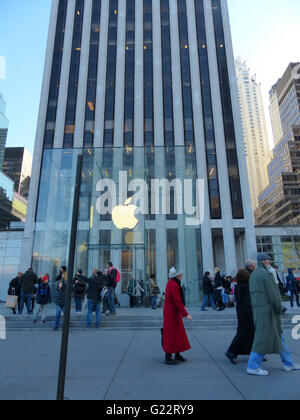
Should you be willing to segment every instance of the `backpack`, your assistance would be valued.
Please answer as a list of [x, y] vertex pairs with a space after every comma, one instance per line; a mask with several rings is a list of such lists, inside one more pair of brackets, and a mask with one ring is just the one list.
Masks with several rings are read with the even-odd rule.
[[100, 297], [101, 295], [101, 300], [104, 302], [109, 292], [107, 287], [104, 287], [102, 291]]
[[121, 281], [121, 275], [119, 270], [115, 268], [111, 268], [111, 270], [109, 272], [110, 275], [112, 270], [116, 270], [117, 276], [116, 274], [115, 282], [118, 283]]

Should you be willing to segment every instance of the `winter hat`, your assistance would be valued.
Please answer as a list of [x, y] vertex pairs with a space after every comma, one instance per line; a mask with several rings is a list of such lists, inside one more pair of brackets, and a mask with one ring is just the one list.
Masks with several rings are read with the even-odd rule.
[[262, 262], [267, 260], [272, 261], [272, 258], [267, 254], [263, 253], [259, 253], [257, 256], [257, 262]]
[[42, 283], [46, 283], [46, 281], [49, 281], [49, 278], [46, 274], [42, 279]]
[[174, 279], [174, 278], [178, 277], [178, 276], [183, 274], [183, 271], [179, 270], [178, 272], [175, 268], [176, 267], [172, 267], [169, 271], [169, 277], [170, 279]]

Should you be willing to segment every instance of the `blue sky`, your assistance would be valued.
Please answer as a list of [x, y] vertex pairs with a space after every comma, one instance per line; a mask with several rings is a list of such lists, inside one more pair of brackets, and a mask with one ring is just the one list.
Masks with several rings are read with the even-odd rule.
[[[50, 11], [51, 0], [1, 0], [0, 11], [0, 56], [4, 56], [6, 60], [6, 80], [0, 80], [0, 89], [7, 103], [7, 115], [10, 121], [7, 146], [26, 146], [32, 153], [34, 144], [46, 45]], [[230, 12], [235, 56], [241, 56], [247, 62], [253, 73], [257, 74], [257, 80], [262, 83], [266, 109], [268, 104], [268, 92], [271, 87], [283, 73], [290, 61], [300, 61], [300, 0], [228, 0]]]

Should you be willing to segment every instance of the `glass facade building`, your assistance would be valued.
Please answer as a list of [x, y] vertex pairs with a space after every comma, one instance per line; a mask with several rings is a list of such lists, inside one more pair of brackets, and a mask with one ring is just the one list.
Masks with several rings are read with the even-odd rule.
[[274, 126], [274, 132], [279, 133], [283, 133], [281, 140], [276, 139], [276, 145], [273, 151], [274, 156], [268, 166], [269, 184], [259, 197], [259, 205], [255, 212], [256, 223], [259, 225], [298, 225], [300, 218], [300, 179], [299, 175], [300, 161], [300, 82], [297, 73], [299, 63], [291, 63], [282, 77], [274, 87], [271, 92], [271, 103], [272, 121], [273, 125], [277, 114], [280, 119]]
[[[77, 154], [84, 153], [76, 265], [88, 273], [95, 266], [102, 267], [110, 259], [122, 270], [124, 281], [120, 293], [126, 289], [126, 278], [146, 279], [154, 272], [162, 289], [166, 285], [169, 266], [174, 265], [184, 270], [189, 303], [197, 304], [201, 297], [201, 283], [203, 271], [219, 266], [225, 273], [234, 274], [245, 258], [254, 256], [256, 245], [240, 118], [227, 4], [226, 0], [67, 0], [53, 0], [42, 95], [27, 219], [24, 236], [24, 264], [33, 263], [38, 272], [47, 271], [54, 277], [60, 265], [67, 263], [72, 207], [72, 200]], [[159, 199], [166, 197], [163, 189], [155, 195], [147, 188], [140, 199], [147, 210], [134, 230], [117, 228], [110, 214], [99, 214], [97, 206], [101, 181], [113, 180], [118, 187], [120, 172], [129, 183], [139, 180], [149, 187], [158, 180], [164, 180], [171, 184], [169, 209], [163, 206], [153, 213]], [[189, 212], [177, 212], [187, 204], [178, 193], [180, 186], [189, 185], [187, 181], [193, 181], [190, 188], [191, 207], [200, 206], [203, 210], [203, 220], [197, 225], [186, 221]], [[111, 206], [125, 205], [128, 195], [117, 195]], [[195, 186], [198, 179], [203, 187], [201, 199]]]

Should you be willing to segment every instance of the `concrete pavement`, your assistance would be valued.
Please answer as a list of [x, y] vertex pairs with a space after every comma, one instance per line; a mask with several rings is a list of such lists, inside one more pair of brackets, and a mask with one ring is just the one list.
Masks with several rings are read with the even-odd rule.
[[[193, 330], [188, 333], [192, 347], [191, 351], [185, 354], [188, 360], [186, 364], [175, 366], [167, 366], [162, 363], [164, 356], [161, 347], [160, 331], [124, 331], [92, 330], [88, 331], [71, 331], [66, 388], [66, 397], [72, 400], [199, 400], [300, 400], [300, 372], [285, 373], [282, 369], [279, 356], [268, 356], [269, 361], [263, 366], [270, 371], [270, 376], [266, 378], [249, 377], [245, 373], [248, 357], [241, 357], [239, 365], [233, 367], [223, 355], [235, 334], [235, 330], [202, 331]], [[8, 331], [7, 341], [0, 341], [0, 400], [55, 400], [61, 338], [61, 332], [40, 331], [16, 332]], [[300, 363], [300, 341], [292, 340], [291, 331], [287, 329], [285, 336], [296, 363]]]

